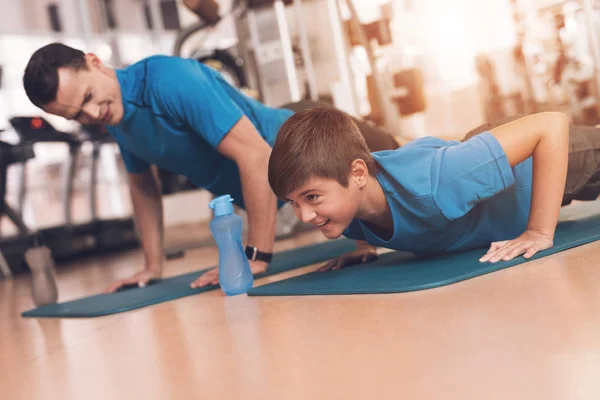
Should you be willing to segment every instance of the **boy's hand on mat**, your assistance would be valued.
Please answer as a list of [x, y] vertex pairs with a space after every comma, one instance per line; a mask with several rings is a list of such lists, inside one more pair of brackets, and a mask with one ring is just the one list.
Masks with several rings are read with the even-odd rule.
[[[215, 285], [219, 284], [218, 268], [214, 268], [214, 269], [207, 271], [193, 282], [191, 283], [190, 288], [196, 288], [208, 285]], [[268, 264], [264, 262], [260, 261], [249, 261], [250, 267], [253, 275], [256, 275], [265, 272], [267, 269]]]
[[156, 280], [162, 278], [162, 269], [155, 269], [147, 268], [131, 276], [131, 277], [119, 280], [113, 283], [106, 289], [104, 293], [112, 293], [124, 286], [132, 285], [136, 285], [139, 287], [143, 287], [152, 280]]
[[553, 246], [553, 238], [547, 236], [541, 233], [527, 229], [522, 235], [515, 239], [511, 240], [497, 242], [493, 242], [486, 255], [480, 258], [479, 262], [491, 262], [493, 263], [501, 260], [506, 261], [521, 255], [527, 259], [531, 257], [538, 252], [549, 248]]
[[375, 247], [371, 246], [364, 246], [366, 247], [361, 247], [353, 252], [347, 253], [336, 259], [330, 261], [318, 269], [318, 271], [322, 272], [330, 270], [337, 270], [344, 267], [356, 264], [367, 263], [375, 260], [379, 257]]

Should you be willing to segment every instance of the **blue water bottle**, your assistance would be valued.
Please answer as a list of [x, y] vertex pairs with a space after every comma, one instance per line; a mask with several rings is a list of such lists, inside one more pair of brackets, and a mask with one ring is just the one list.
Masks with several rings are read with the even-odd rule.
[[233, 200], [230, 195], [224, 195], [214, 199], [209, 203], [209, 207], [214, 210], [214, 216], [210, 224], [210, 230], [217, 243], [219, 254], [219, 280], [221, 288], [225, 294], [230, 296], [248, 292], [253, 287], [253, 277], [247, 256], [245, 254], [242, 244], [242, 218], [234, 213], [232, 202]]

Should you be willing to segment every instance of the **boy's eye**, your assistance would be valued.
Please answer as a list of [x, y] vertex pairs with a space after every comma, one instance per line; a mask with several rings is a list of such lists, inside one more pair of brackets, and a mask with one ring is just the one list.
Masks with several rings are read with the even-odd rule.
[[311, 201], [315, 201], [316, 200], [321, 196], [318, 195], [310, 194], [306, 196], [307, 200]]

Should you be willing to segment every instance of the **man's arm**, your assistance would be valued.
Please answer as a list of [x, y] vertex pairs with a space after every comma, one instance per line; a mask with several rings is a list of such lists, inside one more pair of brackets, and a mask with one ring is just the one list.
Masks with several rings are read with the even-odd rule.
[[[277, 200], [268, 183], [268, 162], [271, 150], [270, 146], [260, 135], [252, 123], [247, 117], [243, 116], [223, 139], [217, 148], [220, 153], [236, 162], [239, 168], [245, 207], [248, 215], [249, 229], [247, 243], [256, 247], [262, 252], [272, 252], [274, 243], [275, 227], [277, 212]], [[205, 274], [192, 283], [192, 287], [218, 283], [218, 277], [216, 269]], [[254, 274], [264, 272], [267, 267], [267, 263], [256, 261], [251, 263], [251, 267]]]
[[548, 112], [536, 114], [516, 120], [489, 131], [498, 141], [506, 154], [509, 163], [512, 167], [532, 156], [533, 163], [532, 192], [529, 221], [526, 232], [515, 240], [499, 242], [492, 245], [489, 252], [480, 260], [496, 262], [502, 259], [507, 260], [523, 254], [527, 259], [538, 251], [551, 247], [559, 215], [566, 179], [568, 163], [569, 133], [569, 122], [566, 116], [560, 113]]
[[128, 173], [130, 192], [138, 230], [142, 244], [145, 264], [143, 270], [130, 277], [113, 283], [105, 292], [112, 292], [125, 285], [135, 284], [139, 286], [143, 286], [152, 279], [157, 279], [162, 276], [164, 235], [162, 199], [159, 180], [155, 169], [151, 167], [145, 172], [133, 174]]

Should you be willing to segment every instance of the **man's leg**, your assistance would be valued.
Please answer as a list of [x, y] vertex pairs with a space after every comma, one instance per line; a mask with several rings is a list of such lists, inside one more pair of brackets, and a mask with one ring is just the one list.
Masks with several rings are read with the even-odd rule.
[[[358, 127], [363, 136], [370, 151], [372, 152], [384, 150], [392, 150], [400, 147], [399, 141], [390, 133], [374, 125], [358, 119], [351, 116], [351, 117]], [[298, 102], [287, 104], [281, 107], [289, 109], [295, 112], [303, 111], [309, 109], [319, 107], [334, 107], [328, 104], [307, 100], [303, 100]]]
[[573, 200], [582, 200], [587, 201], [596, 200], [600, 195], [600, 128], [584, 126], [577, 126], [571, 125], [570, 130], [568, 171], [563, 200], [563, 205], [567, 205]]
[[461, 141], [465, 141], [478, 134], [487, 131], [496, 127], [507, 123], [525, 116], [527, 115], [517, 115], [509, 117], [503, 119], [483, 124], [469, 131]]

